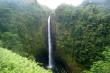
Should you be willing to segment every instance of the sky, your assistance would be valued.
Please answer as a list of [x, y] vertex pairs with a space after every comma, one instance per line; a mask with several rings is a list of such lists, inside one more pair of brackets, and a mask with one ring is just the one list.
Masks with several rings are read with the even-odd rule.
[[68, 4], [72, 4], [73, 6], [77, 6], [81, 4], [83, 1], [84, 0], [37, 0], [40, 4], [44, 5], [52, 9], [58, 8], [56, 7], [63, 3]]

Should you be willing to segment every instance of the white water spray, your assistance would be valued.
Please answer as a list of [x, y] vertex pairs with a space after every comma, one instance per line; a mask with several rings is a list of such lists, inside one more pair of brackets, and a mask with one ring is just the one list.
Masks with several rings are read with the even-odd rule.
[[52, 60], [52, 47], [51, 38], [50, 25], [50, 15], [48, 18], [48, 57], [49, 59], [48, 64], [48, 68], [52, 68], [53, 67]]

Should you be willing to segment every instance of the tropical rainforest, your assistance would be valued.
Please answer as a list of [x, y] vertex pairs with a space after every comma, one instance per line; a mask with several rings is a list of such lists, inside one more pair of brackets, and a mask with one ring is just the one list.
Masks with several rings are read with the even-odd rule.
[[[109, 6], [110, 1], [108, 0], [84, 0], [84, 2], [80, 5], [76, 7], [71, 5], [63, 4], [62, 4], [55, 9], [53, 10], [48, 8], [48, 7], [41, 5], [36, 1], [38, 0], [0, 0], [0, 73], [110, 73], [110, 4]], [[55, 69], [47, 69], [48, 59], [47, 32], [48, 16], [51, 16], [51, 31], [53, 39], [52, 40], [54, 49], [53, 50], [53, 55], [54, 59]]]

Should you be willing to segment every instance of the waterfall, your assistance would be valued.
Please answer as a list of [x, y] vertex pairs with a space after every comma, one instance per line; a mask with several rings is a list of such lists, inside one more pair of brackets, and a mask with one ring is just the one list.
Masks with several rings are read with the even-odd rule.
[[50, 24], [50, 15], [48, 18], [48, 60], [49, 58], [48, 63], [48, 68], [52, 68], [53, 67], [52, 60], [52, 48], [51, 37]]

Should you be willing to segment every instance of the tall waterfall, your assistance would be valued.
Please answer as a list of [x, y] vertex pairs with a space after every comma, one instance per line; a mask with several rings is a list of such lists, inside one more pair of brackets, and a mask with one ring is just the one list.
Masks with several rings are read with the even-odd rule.
[[48, 63], [48, 68], [52, 68], [53, 67], [52, 60], [52, 48], [51, 37], [50, 24], [50, 15], [48, 18], [48, 60], [49, 58]]

